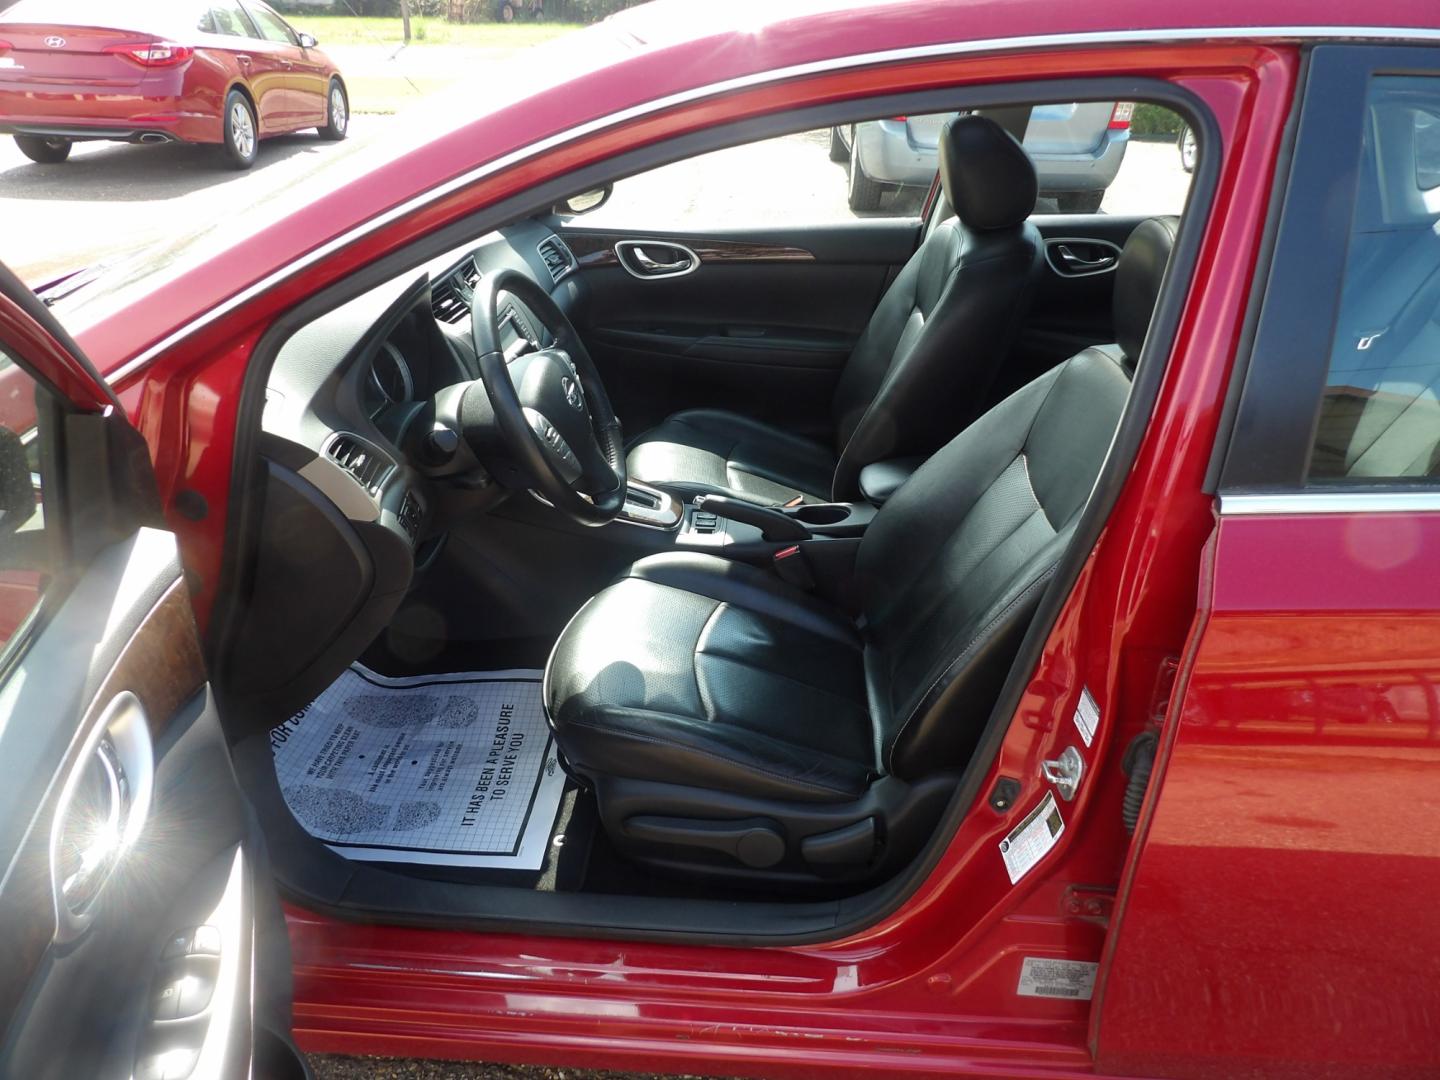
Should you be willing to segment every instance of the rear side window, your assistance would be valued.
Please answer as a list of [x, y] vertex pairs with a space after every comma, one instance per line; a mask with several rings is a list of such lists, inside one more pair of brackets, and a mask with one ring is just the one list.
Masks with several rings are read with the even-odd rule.
[[298, 40], [288, 26], [278, 15], [266, 8], [257, 4], [251, 4], [248, 9], [259, 29], [261, 37], [272, 42], [293, 45], [298, 44]]
[[243, 9], [234, 3], [216, 3], [208, 9], [201, 21], [200, 30], [224, 36], [243, 37], [258, 37], [259, 35], [249, 20]]
[[1340, 305], [1330, 350], [1327, 382], [1316, 427], [1308, 474], [1316, 482], [1410, 480], [1440, 477], [1440, 78], [1389, 75], [1371, 81], [1364, 121], [1364, 144], [1358, 193], [1350, 227]]

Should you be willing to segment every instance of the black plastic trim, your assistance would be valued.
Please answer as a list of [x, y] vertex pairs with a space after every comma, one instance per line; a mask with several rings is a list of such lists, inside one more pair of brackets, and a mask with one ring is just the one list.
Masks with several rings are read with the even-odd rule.
[[1202, 489], [1205, 494], [1217, 494], [1236, 421], [1243, 389], [1247, 381], [1280, 227], [1286, 192], [1293, 174], [1295, 144], [1299, 128], [1301, 109], [1310, 74], [1310, 48], [1302, 51], [1291, 109], [1286, 122], [1267, 205], [1267, 213], [1247, 304], [1247, 310], [1233, 361], [1215, 440]]
[[[925, 851], [902, 874], [864, 893], [831, 903], [727, 902], [565, 894], [405, 879], [405, 889], [394, 889], [395, 874], [349, 863], [334, 869], [342, 877], [327, 897], [295, 883], [339, 859], [318, 841], [271, 844], [281, 891], [297, 904], [339, 919], [418, 926], [729, 945], [802, 945], [831, 941], [858, 932], [895, 912], [931, 874], [961, 821], [970, 811], [1052, 627], [1104, 525], [1130, 469], [1158, 395], [1165, 365], [1153, 359], [1169, 355], [1187, 289], [1171, 285], [1160, 299], [1137, 377], [1109, 459], [1028, 633], [975, 754]], [[530, 189], [525, 196], [501, 201], [369, 266], [284, 313], [265, 333], [251, 358], [238, 416], [233, 491], [248, 491], [269, 371], [284, 341], [303, 325], [358, 295], [505, 224], [542, 213], [566, 195], [686, 157], [750, 141], [875, 116], [993, 106], [1022, 101], [1144, 100], [1172, 106], [1199, 133], [1202, 146], [1220, 146], [1219, 128], [1198, 97], [1180, 87], [1155, 79], [1107, 78], [1046, 80], [905, 94], [785, 112], [702, 130], [657, 146], [633, 151]], [[1201, 154], [1171, 265], [1169, 282], [1190, 281], [1219, 177], [1218, 154]], [[214, 650], [221, 651], [234, 614], [224, 611], [254, 511], [244, 505], [231, 510]], [[278, 792], [255, 792], [263, 816], [274, 822]]]

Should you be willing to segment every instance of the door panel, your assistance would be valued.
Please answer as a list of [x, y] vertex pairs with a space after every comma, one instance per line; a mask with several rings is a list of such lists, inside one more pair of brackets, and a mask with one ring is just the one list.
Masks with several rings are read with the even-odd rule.
[[[560, 234], [577, 257], [582, 297], [576, 319], [629, 433], [639, 433], [677, 410], [695, 407], [726, 408], [820, 438], [831, 432], [830, 405], [839, 373], [887, 285], [916, 248], [919, 225], [914, 219], [860, 221], [807, 229], [708, 230], [704, 233], [597, 231], [568, 225]], [[680, 246], [697, 256], [693, 270], [648, 275], [634, 248], [662, 268], [673, 264]]]
[[291, 74], [291, 84], [294, 91], [297, 113], [297, 122], [316, 125], [325, 124], [329, 83], [326, 66], [317, 55], [302, 47], [296, 47], [291, 58], [294, 65]]
[[[0, 564], [41, 574], [35, 606], [0, 655], [0, 758], [8, 766], [0, 804], [0, 1076], [34, 1078], [231, 1077], [247, 1075], [257, 1038], [269, 1049], [289, 1037], [289, 952], [261, 838], [235, 777], [207, 675], [176, 538], [162, 526], [144, 442], [118, 411], [94, 411], [109, 393], [63, 330], [19, 283], [0, 266], [0, 353], [30, 376], [35, 407], [0, 412], [0, 463], [23, 484], [5, 488], [0, 533]], [[28, 476], [17, 454], [25, 424], [33, 425]]]
[[1068, 265], [1060, 247], [1084, 260], [1118, 253], [1135, 227], [1147, 217], [1098, 214], [1078, 215], [1038, 215], [1032, 219], [1047, 244], [1047, 254], [1027, 318], [1019, 334], [1007, 369], [1001, 372], [995, 395], [997, 400], [1089, 346], [1115, 341], [1112, 316], [1115, 265], [1097, 269]]

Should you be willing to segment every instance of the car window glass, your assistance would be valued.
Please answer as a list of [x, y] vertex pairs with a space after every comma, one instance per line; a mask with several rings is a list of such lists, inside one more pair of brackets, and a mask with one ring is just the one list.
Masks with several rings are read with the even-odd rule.
[[1126, 102], [1089, 102], [1039, 105], [1033, 108], [1023, 143], [1036, 165], [1040, 191], [1036, 214], [1103, 213], [1131, 216], [1179, 215], [1183, 212], [1197, 158], [1197, 145], [1179, 114], [1159, 104]]
[[52, 535], [45, 531], [45, 517], [41, 501], [42, 469], [37, 456], [39, 443], [36, 430], [38, 397], [45, 393], [23, 369], [15, 365], [0, 343], [0, 527], [0, 645], [9, 640], [39, 604], [50, 580]]
[[204, 31], [225, 36], [244, 37], [256, 36], [256, 32], [242, 9], [235, 3], [218, 3], [211, 6], [202, 20], [200, 28]]
[[[647, 229], [678, 229], [823, 224], [866, 218], [919, 216], [936, 173], [940, 132], [954, 112], [884, 118], [778, 137], [697, 156], [620, 181], [609, 202], [585, 220], [590, 224]], [[1178, 114], [1161, 106], [1100, 102], [1042, 104], [1032, 109], [1023, 142], [1036, 165], [1039, 184], [1038, 214], [1102, 212], [1133, 215], [1178, 214], [1184, 209], [1196, 150]]]
[[252, 4], [247, 7], [264, 39], [274, 42], [293, 45], [298, 44], [298, 40], [285, 22], [278, 16], [267, 8]]
[[1387, 77], [1374, 80], [1369, 95], [1358, 194], [1351, 224], [1339, 313], [1332, 341], [1327, 384], [1318, 419], [1309, 470], [1312, 481], [1370, 481], [1440, 477], [1440, 78]]

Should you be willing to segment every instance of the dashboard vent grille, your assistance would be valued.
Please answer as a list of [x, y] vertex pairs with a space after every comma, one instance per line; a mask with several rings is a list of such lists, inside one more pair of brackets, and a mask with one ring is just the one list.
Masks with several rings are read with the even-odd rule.
[[460, 280], [462, 286], [461, 292], [472, 297], [480, 279], [480, 272], [472, 257], [466, 260], [455, 276]]
[[373, 496], [378, 495], [393, 466], [385, 457], [357, 437], [349, 434], [338, 434], [327, 447], [325, 452], [334, 462], [356, 479], [367, 492]]
[[553, 282], [557, 284], [577, 266], [573, 252], [556, 236], [552, 235], [538, 244], [537, 250], [552, 276]]
[[448, 278], [434, 283], [431, 290], [431, 298], [432, 312], [437, 320], [449, 324], [459, 323], [469, 311], [469, 304], [456, 287], [454, 279]]

